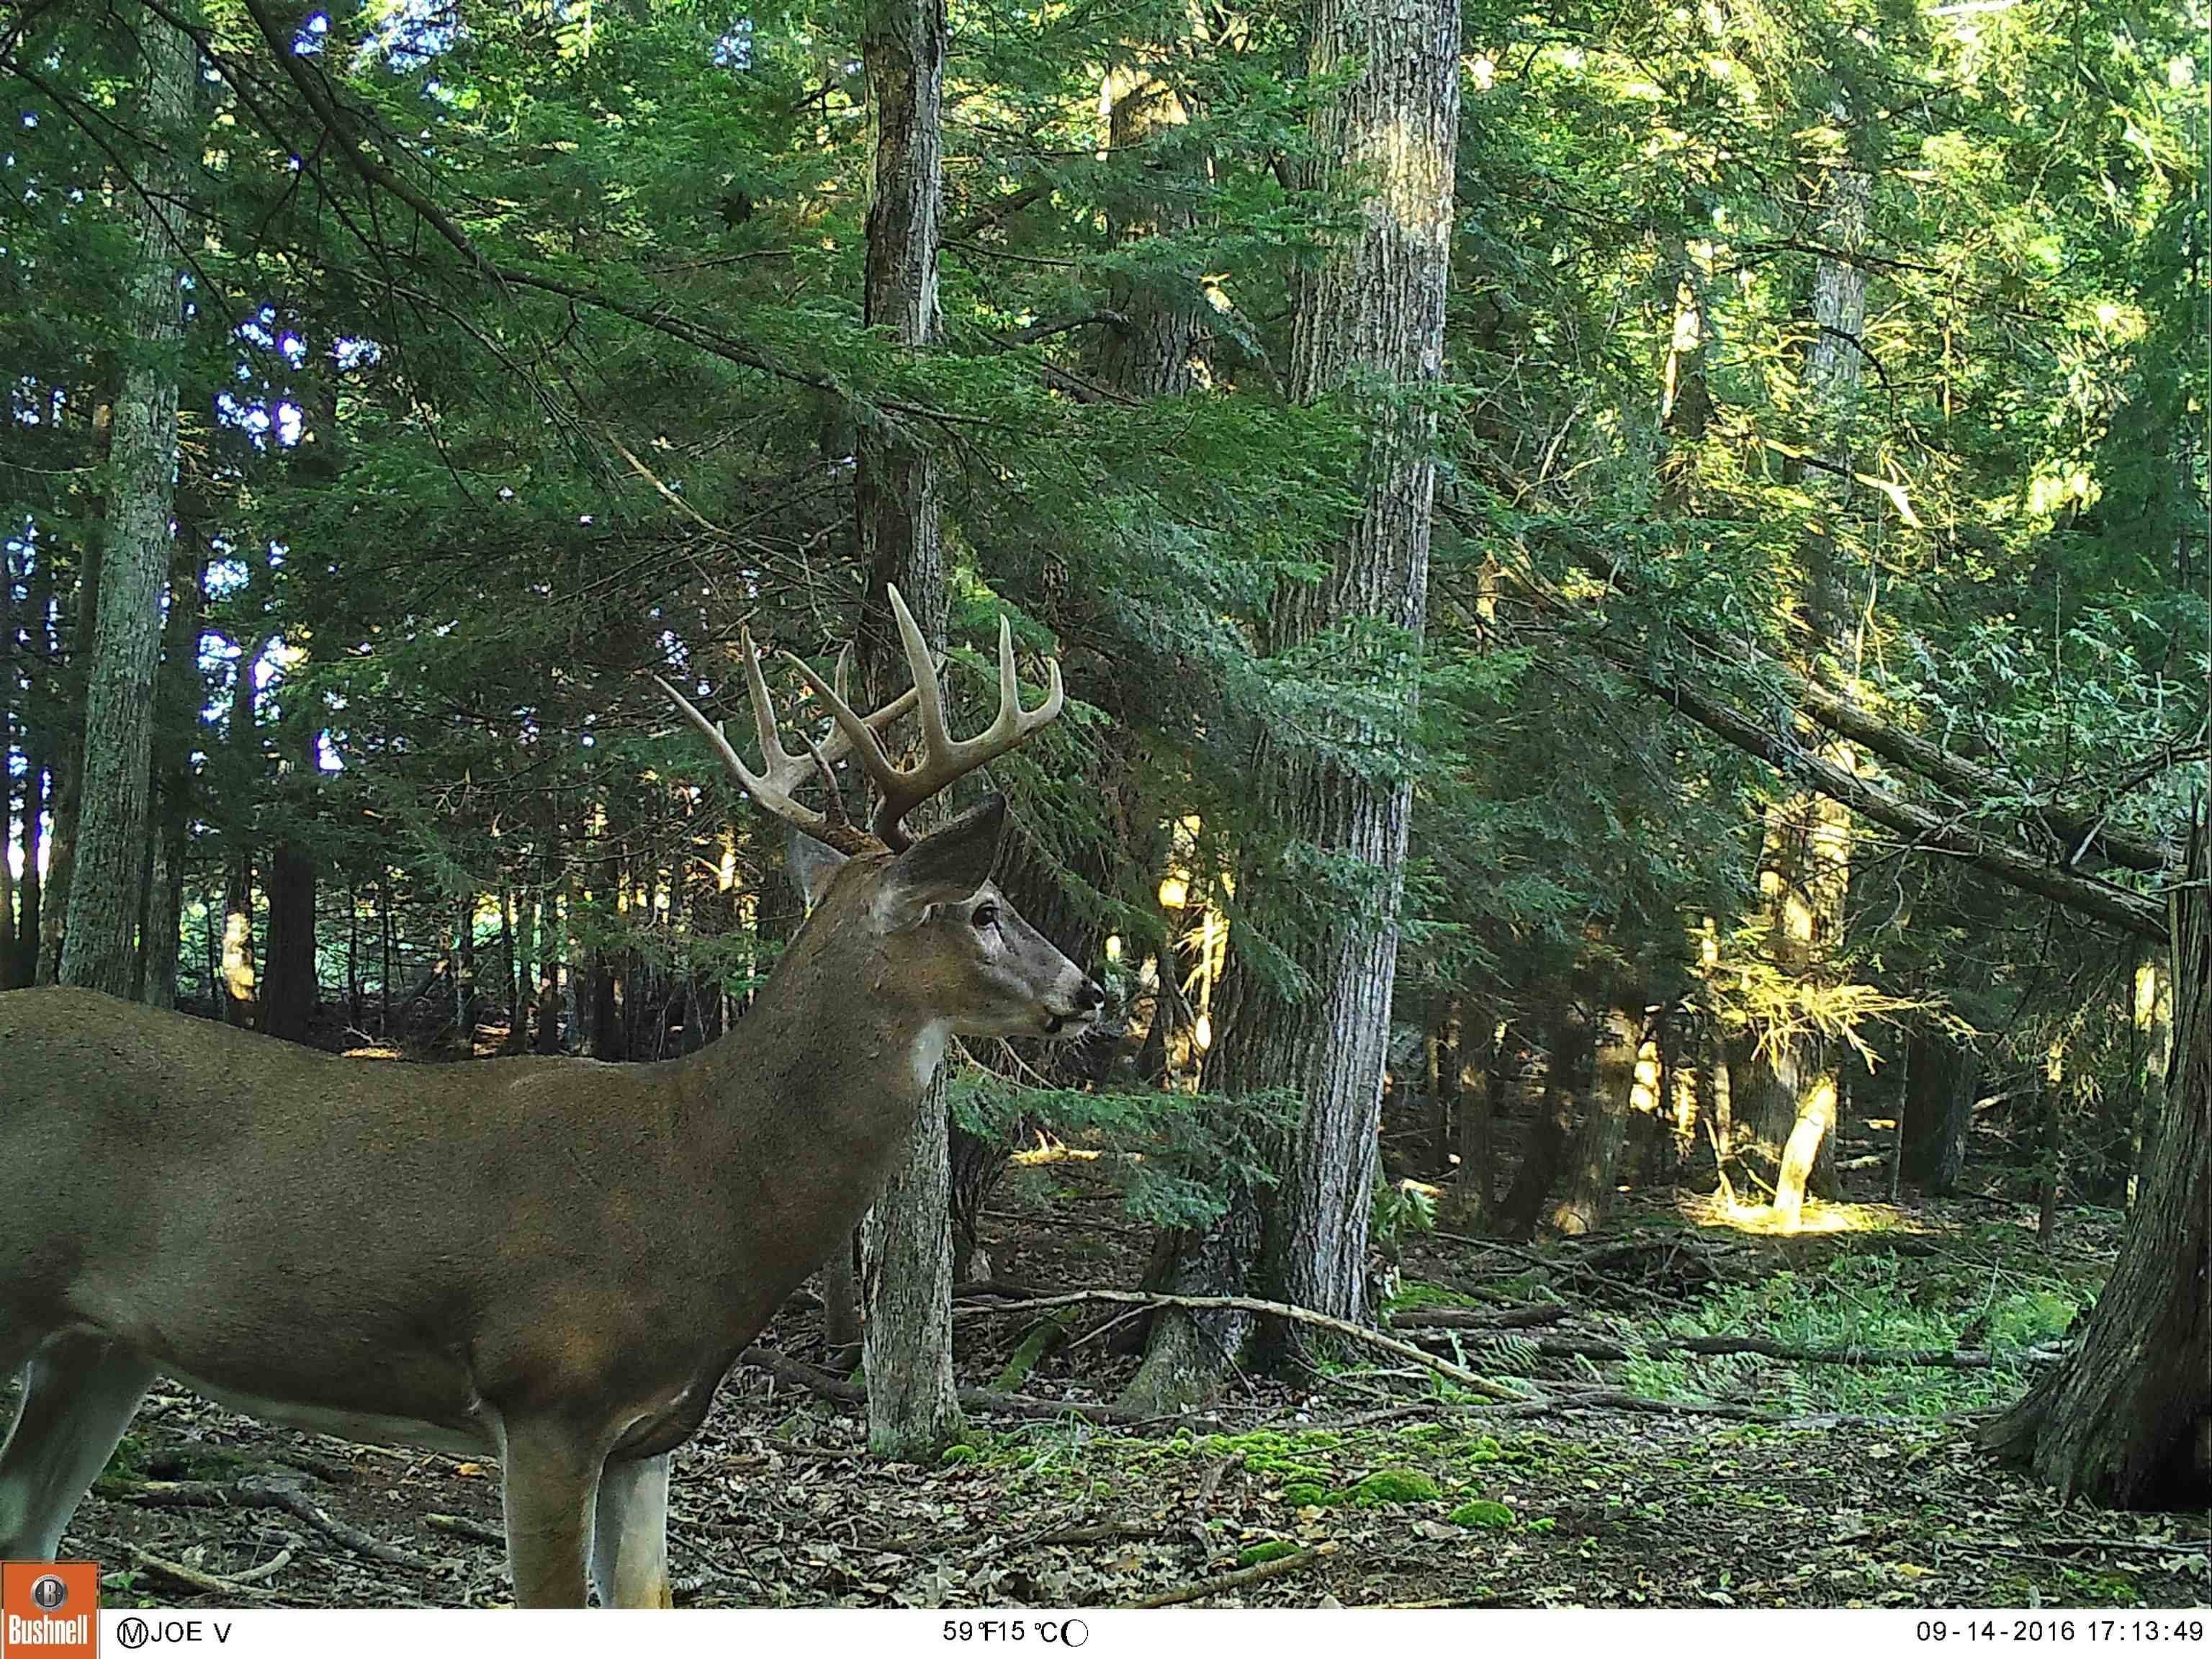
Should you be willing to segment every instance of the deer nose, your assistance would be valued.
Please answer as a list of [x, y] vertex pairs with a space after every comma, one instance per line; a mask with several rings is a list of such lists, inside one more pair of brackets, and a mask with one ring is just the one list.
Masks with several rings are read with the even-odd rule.
[[1106, 993], [1097, 982], [1086, 978], [1077, 994], [1076, 1001], [1079, 1012], [1094, 1011], [1103, 1006], [1106, 1000]]

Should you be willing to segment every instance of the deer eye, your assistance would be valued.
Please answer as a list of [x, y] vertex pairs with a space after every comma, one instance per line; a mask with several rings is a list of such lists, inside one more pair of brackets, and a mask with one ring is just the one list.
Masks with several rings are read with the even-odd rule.
[[996, 927], [1000, 921], [1000, 910], [998, 906], [993, 903], [986, 903], [977, 908], [971, 918], [973, 924], [978, 930]]

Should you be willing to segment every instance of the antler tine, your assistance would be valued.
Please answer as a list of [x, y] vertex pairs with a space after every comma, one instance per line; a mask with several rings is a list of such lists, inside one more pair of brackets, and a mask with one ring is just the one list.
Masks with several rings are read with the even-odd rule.
[[[879, 738], [878, 731], [890, 721], [882, 714], [864, 719], [848, 703], [844, 697], [802, 659], [787, 651], [782, 653], [786, 660], [827, 708], [837, 729], [831, 740], [838, 755], [852, 752], [880, 787], [884, 778], [896, 773]], [[885, 710], [901, 713], [913, 707], [915, 694], [910, 691]]]
[[770, 788], [768, 781], [750, 772], [728, 741], [720, 725], [708, 719], [673, 684], [656, 673], [650, 677], [678, 707], [687, 720], [714, 748], [726, 769], [730, 771], [745, 789], [757, 798]]
[[914, 688], [918, 696], [925, 754], [924, 768], [951, 746], [931, 655], [916, 622], [895, 585], [887, 585], [887, 595], [907, 658]]
[[[796, 757], [783, 747], [757, 656], [748, 630], [741, 630], [741, 643], [757, 732], [762, 744], [763, 772], [757, 775], [743, 763], [720, 724], [709, 720], [676, 687], [657, 674], [652, 677], [693, 726], [713, 745], [726, 768], [755, 800], [784, 822], [848, 854], [878, 849], [879, 842], [849, 823], [839, 797], [831, 813], [817, 812], [799, 803], [793, 793], [811, 770], [817, 769], [835, 797], [836, 787], [828, 751], [801, 736], [808, 754]], [[832, 738], [832, 745], [841, 755], [846, 747]]]
[[740, 626], [740, 645], [749, 695], [764, 767], [769, 777], [786, 789], [794, 787], [799, 779], [791, 776], [795, 763], [800, 776], [804, 776], [804, 757], [793, 756], [782, 747], [775, 712], [749, 629]]
[[830, 823], [842, 830], [850, 830], [852, 827], [842, 790], [831, 763], [825, 756], [823, 749], [802, 731], [799, 737], [805, 747], [825, 791], [826, 805], [825, 812]]

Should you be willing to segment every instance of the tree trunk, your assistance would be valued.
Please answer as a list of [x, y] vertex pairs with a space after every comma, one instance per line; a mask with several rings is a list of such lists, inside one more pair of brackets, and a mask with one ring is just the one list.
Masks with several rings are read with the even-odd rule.
[[1486, 1054], [1486, 1060], [1471, 1077], [1473, 1090], [1462, 1092], [1456, 1123], [1457, 1164], [1450, 1190], [1449, 1212], [1455, 1230], [1480, 1235], [1487, 1231], [1495, 1222], [1495, 1123], [1516, 1069], [1514, 1050], [1494, 1029], [1475, 1052]]
[[102, 552], [99, 544], [86, 547], [76, 590], [75, 612], [68, 625], [70, 676], [76, 693], [59, 723], [50, 787], [52, 827], [47, 841], [46, 886], [35, 960], [36, 981], [43, 985], [57, 981], [63, 952], [82, 798], [84, 734], [89, 678], [95, 661]]
[[1929, 1196], [1948, 1196], [1954, 1190], [1964, 1164], [1980, 1071], [1979, 1057], [1936, 1030], [1919, 1028], [1909, 1038], [1900, 1165], [1901, 1180]]
[[1527, 1237], [1534, 1232], [1559, 1177], [1575, 1135], [1584, 1071], [1590, 1062], [1595, 1032], [1578, 1013], [1564, 1013], [1552, 1032], [1540, 1108], [1531, 1122], [1514, 1180], [1500, 1208], [1500, 1230], [1508, 1237]]
[[19, 646], [20, 624], [15, 598], [17, 568], [14, 550], [0, 549], [0, 991], [14, 988], [16, 956], [15, 883], [10, 850], [19, 843], [15, 831], [15, 757], [20, 749], [28, 762], [28, 742], [19, 743], [19, 733], [27, 730], [23, 717], [27, 690], [27, 660]]
[[[1848, 809], [1826, 794], [1800, 791], [1771, 811], [1759, 875], [1766, 902], [1770, 959], [1809, 997], [1818, 997], [1838, 982], [1831, 961], [1844, 940], [1853, 824]], [[1753, 1087], [1782, 1113], [1761, 1124], [1760, 1146], [1774, 1147], [1774, 1207], [1794, 1230], [1816, 1169], [1831, 1195], [1832, 1139], [1840, 1087], [1834, 1042], [1801, 1021], [1771, 1037], [1754, 1058], [1754, 1069], [1771, 1067]], [[1816, 264], [1804, 383], [1811, 439], [1848, 477], [1852, 407], [1860, 384], [1866, 271], [1854, 258], [1822, 256]], [[1802, 551], [1805, 576], [1796, 605], [1807, 641], [1806, 678], [1818, 678], [1821, 658], [1844, 653], [1851, 612], [1839, 573], [1834, 521], [1848, 503], [1832, 474], [1823, 471], [1805, 481], [1826, 509]], [[1823, 242], [1847, 254], [1864, 246], [1871, 179], [1844, 156], [1828, 170], [1821, 190]], [[1856, 772], [1856, 753], [1850, 744], [1829, 738], [1818, 744], [1820, 757], [1848, 773]], [[1839, 101], [1831, 113], [1847, 127], [1850, 111]]]
[[[1442, 0], [1396, 0], [1384, 6], [1310, 0], [1307, 32], [1310, 74], [1342, 82], [1310, 114], [1316, 185], [1363, 193], [1359, 225], [1300, 274], [1288, 390], [1297, 402], [1320, 403], [1377, 380], [1402, 395], [1371, 403], [1362, 505], [1328, 556], [1329, 572], [1319, 583], [1279, 595], [1266, 641], [1271, 653], [1297, 652], [1346, 623], [1362, 629], [1364, 677], [1387, 696], [1384, 723], [1340, 709], [1319, 743], [1287, 728], [1261, 732], [1250, 775], [1265, 833], [1304, 869], [1265, 855], [1247, 860], [1238, 895], [1258, 926], [1291, 957], [1310, 991], [1297, 996], [1244, 960], [1235, 965], [1234, 1018], [1216, 1041], [1220, 1086], [1232, 1093], [1289, 1087], [1303, 1103], [1267, 1206], [1261, 1270], [1267, 1296], [1350, 1320], [1365, 1316], [1368, 1226], [1412, 793], [1410, 781], [1348, 769], [1328, 758], [1330, 748], [1395, 744], [1414, 717], [1426, 595], [1436, 415], [1422, 394], [1441, 380], [1458, 109], [1459, 7]], [[1370, 872], [1356, 884], [1313, 881], [1313, 855], [1330, 866]], [[1302, 1346], [1287, 1328], [1264, 1334], [1271, 1358], [1292, 1359]]]
[[284, 746], [293, 750], [280, 769], [289, 785], [278, 797], [285, 821], [276, 839], [265, 881], [268, 919], [258, 1027], [265, 1034], [297, 1043], [308, 1041], [319, 998], [317, 943], [318, 869], [312, 852], [299, 833], [300, 822], [312, 813], [319, 771], [318, 726], [307, 707], [305, 690], [290, 687], [302, 706], [287, 712]]
[[378, 901], [380, 938], [380, 1035], [387, 1043], [392, 1040], [392, 984], [396, 966], [396, 943], [392, 893], [389, 870], [386, 871], [378, 882]]
[[265, 890], [268, 918], [258, 1027], [265, 1034], [297, 1043], [307, 1041], [319, 1000], [319, 988], [316, 958], [317, 871], [312, 857], [289, 835], [276, 842], [270, 861]]
[[512, 941], [507, 964], [509, 974], [509, 1032], [505, 1052], [518, 1054], [530, 1052], [529, 1021], [535, 994], [535, 984], [531, 970], [538, 952], [538, 896], [535, 887], [526, 888], [519, 912], [511, 886], [502, 888], [502, 907], [509, 937]]
[[2155, 1126], [2154, 1144], [2117, 1261], [2074, 1352], [2005, 1415], [1980, 1431], [1980, 1443], [2026, 1462], [2064, 1499], [2078, 1494], [2108, 1506], [2202, 1508], [2212, 1497], [2205, 1455], [2212, 1410], [2212, 1268], [2208, 1267], [2207, 1192], [2212, 1192], [2212, 823], [2200, 819], [2189, 855], [2190, 884], [2172, 889], [2174, 1034], [2168, 1103]]
[[1438, 1178], [1448, 1177], [1452, 1169], [1453, 1128], [1463, 1094], [1462, 1024], [1460, 1002], [1455, 998], [1448, 1000], [1431, 1034], [1427, 1161], [1431, 1174]]
[[538, 1054], [555, 1054], [562, 1052], [561, 1022], [561, 967], [567, 952], [565, 919], [573, 910], [573, 898], [563, 864], [560, 888], [550, 886], [551, 872], [550, 866], [540, 939], [538, 1000], [534, 1048]]
[[156, 713], [163, 726], [161, 751], [155, 757], [154, 781], [159, 810], [155, 866], [142, 947], [144, 967], [144, 1000], [155, 1007], [176, 1007], [185, 864], [189, 848], [194, 740], [201, 732], [203, 691], [199, 665], [204, 594], [205, 543], [191, 526], [185, 525], [176, 551], [156, 694]]
[[1552, 1211], [1551, 1224], [1559, 1232], [1575, 1237], [1595, 1231], [1601, 1226], [1613, 1196], [1618, 1164], [1632, 1114], [1656, 1109], [1656, 1043], [1648, 1063], [1654, 1075], [1645, 1079], [1642, 1016], [1632, 1007], [1613, 1007], [1601, 1018], [1596, 1041], [1593, 1087], [1571, 1158], [1566, 1193]]
[[346, 890], [346, 934], [344, 967], [344, 1000], [346, 1021], [349, 1033], [361, 1030], [362, 1018], [362, 987], [360, 961], [360, 896], [357, 884], [349, 879]]
[[177, 465], [178, 375], [173, 356], [185, 334], [179, 286], [181, 246], [179, 215], [198, 155], [190, 134], [198, 74], [198, 50], [190, 37], [157, 16], [147, 15], [137, 32], [149, 64], [138, 129], [156, 138], [130, 205], [139, 243], [129, 283], [125, 337], [137, 342], [115, 408], [110, 449], [108, 503], [95, 642], [86, 677], [84, 738], [77, 775], [78, 823], [58, 979], [127, 998], [137, 970], [139, 877], [147, 833], [155, 684], [161, 633], [161, 596], [171, 572], [171, 514]]
[[258, 992], [252, 897], [254, 850], [252, 837], [252, 805], [249, 793], [259, 786], [264, 763], [256, 713], [255, 665], [266, 642], [246, 633], [237, 634], [226, 738], [241, 798], [227, 803], [225, 914], [221, 963], [222, 1002], [227, 1021], [246, 1028], [258, 1024]]
[[[1108, 281], [1109, 308], [1114, 314], [1098, 331], [1092, 369], [1098, 380], [1115, 390], [1134, 397], [1178, 396], [1190, 390], [1194, 382], [1193, 358], [1203, 302], [1196, 272], [1116, 274]], [[1189, 120], [1183, 98], [1165, 76], [1176, 61], [1170, 53], [1155, 61], [1121, 64], [1107, 71], [1101, 96], [1108, 109], [1109, 143], [1117, 153], [1138, 154]], [[1139, 163], [1139, 181], [1115, 229], [1125, 245], [1188, 234], [1194, 223], [1194, 196], [1206, 180], [1194, 165], [1165, 163], [1153, 153]]]
[[[929, 1085], [909, 1134], [908, 1152], [863, 1222], [864, 1280], [868, 1311], [864, 1334], [871, 1447], [880, 1456], [930, 1462], [962, 1429], [951, 1362], [949, 1130], [942, 1069]], [[938, 239], [942, 205], [941, 105], [947, 29], [944, 0], [868, 0], [861, 34], [873, 137], [866, 259], [866, 320], [913, 352], [927, 348], [935, 331], [938, 309]], [[886, 587], [898, 586], [933, 652], [944, 648], [946, 605], [933, 461], [928, 451], [904, 434], [865, 426], [856, 448], [855, 509], [858, 550], [868, 579], [860, 628], [861, 672], [867, 694], [879, 702], [897, 693], [905, 660], [889, 612]]]
[[454, 1050], [464, 1060], [474, 1056], [478, 1011], [475, 941], [477, 895], [465, 894], [457, 903], [453, 926]]

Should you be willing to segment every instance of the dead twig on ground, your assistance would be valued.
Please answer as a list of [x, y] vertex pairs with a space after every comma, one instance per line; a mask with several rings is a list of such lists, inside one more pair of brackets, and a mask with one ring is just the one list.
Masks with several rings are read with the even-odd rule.
[[[137, 1568], [195, 1593], [240, 1601], [258, 1601], [270, 1599], [274, 1593], [239, 1577], [213, 1574], [160, 1555], [134, 1545], [130, 1550]], [[281, 1553], [276, 1565], [289, 1564], [291, 1553], [289, 1549]]]
[[471, 1517], [450, 1514], [433, 1512], [423, 1516], [424, 1524], [434, 1530], [501, 1547], [505, 1547], [506, 1537], [501, 1529]]
[[1232, 1591], [1299, 1571], [1334, 1553], [1337, 1547], [1333, 1540], [1249, 1567], [1139, 1599], [1125, 1605], [1139, 1609], [1184, 1604]]

